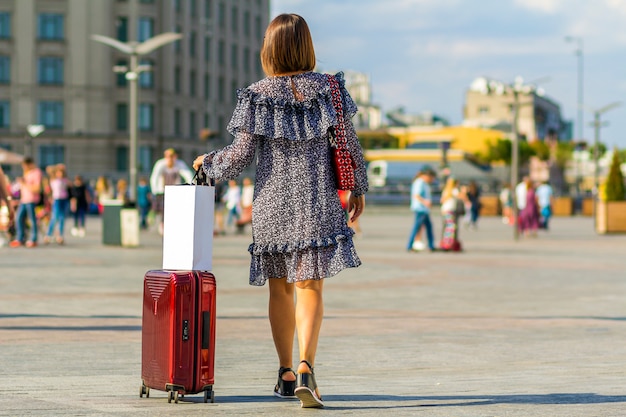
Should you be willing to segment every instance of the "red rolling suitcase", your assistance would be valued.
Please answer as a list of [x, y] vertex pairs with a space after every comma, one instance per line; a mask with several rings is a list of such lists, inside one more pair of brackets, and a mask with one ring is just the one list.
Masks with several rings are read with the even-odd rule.
[[139, 397], [149, 397], [150, 388], [168, 392], [168, 402], [174, 400], [177, 404], [179, 396], [204, 392], [204, 402], [214, 402], [214, 356], [216, 301], [216, 287], [215, 278], [210, 272], [198, 271], [185, 271], [153, 270], [147, 272], [144, 279], [142, 334], [142, 382]]

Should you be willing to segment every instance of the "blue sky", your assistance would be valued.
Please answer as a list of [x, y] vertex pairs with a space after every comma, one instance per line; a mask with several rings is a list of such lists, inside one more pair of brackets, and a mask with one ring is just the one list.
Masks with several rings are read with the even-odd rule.
[[309, 24], [315, 42], [318, 65], [321, 70], [353, 70], [369, 74], [373, 87], [373, 101], [387, 111], [401, 106], [411, 113], [432, 111], [455, 123], [461, 123], [465, 92], [475, 77], [486, 76], [510, 83], [519, 75], [527, 81], [548, 79], [540, 84], [548, 96], [560, 104], [563, 117], [574, 122], [574, 134], [577, 135], [578, 69], [575, 43], [564, 41], [567, 35], [583, 39], [584, 137], [588, 142], [593, 142], [592, 111], [621, 100], [623, 105], [604, 114], [601, 119], [610, 123], [601, 130], [601, 141], [610, 146], [626, 147], [626, 0], [271, 0], [271, 14], [296, 13], [304, 17]]

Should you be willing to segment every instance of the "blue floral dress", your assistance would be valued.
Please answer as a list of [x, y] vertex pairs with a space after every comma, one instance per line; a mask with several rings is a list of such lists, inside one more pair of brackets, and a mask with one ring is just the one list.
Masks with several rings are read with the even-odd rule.
[[[238, 102], [227, 130], [235, 137], [230, 145], [205, 155], [203, 168], [208, 177], [220, 180], [236, 178], [253, 160], [257, 153], [252, 228], [253, 242], [248, 249], [251, 255], [250, 285], [264, 285], [267, 278], [285, 278], [290, 282], [331, 277], [346, 268], [358, 267], [361, 263], [353, 244], [353, 231], [348, 227], [334, 182], [329, 141], [329, 128], [336, 124], [336, 113], [332, 103], [330, 87], [325, 75], [312, 72], [297, 75], [269, 77], [238, 91]], [[356, 188], [352, 191], [357, 196], [365, 193], [368, 189], [363, 153], [350, 119], [358, 109], [346, 90], [342, 73], [337, 73], [336, 77], [340, 84], [346, 121], [348, 146], [355, 163]]]

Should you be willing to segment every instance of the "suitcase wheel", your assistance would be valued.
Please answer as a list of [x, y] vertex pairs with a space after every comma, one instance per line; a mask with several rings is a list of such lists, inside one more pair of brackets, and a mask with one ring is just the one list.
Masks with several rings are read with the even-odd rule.
[[210, 399], [211, 404], [215, 402], [214, 397], [214, 391], [210, 390], [205, 390], [204, 393], [204, 402], [207, 403]]
[[150, 390], [149, 386], [148, 388], [142, 381], [142, 383], [140, 387], [140, 398], [144, 397], [142, 396], [145, 395], [147, 399], [148, 397], [149, 399]]
[[177, 391], [169, 391], [168, 394], [168, 403], [171, 403], [173, 399], [175, 403], [178, 403], [179, 397], [179, 392]]

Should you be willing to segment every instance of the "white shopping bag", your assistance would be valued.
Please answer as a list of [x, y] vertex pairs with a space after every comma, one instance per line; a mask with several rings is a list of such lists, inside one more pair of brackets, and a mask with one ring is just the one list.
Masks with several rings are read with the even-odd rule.
[[197, 270], [208, 271], [212, 269], [213, 225], [214, 221], [214, 198], [215, 190], [213, 186], [195, 185], [173, 185], [165, 186], [164, 201], [163, 259], [163, 269], [176, 270]]

